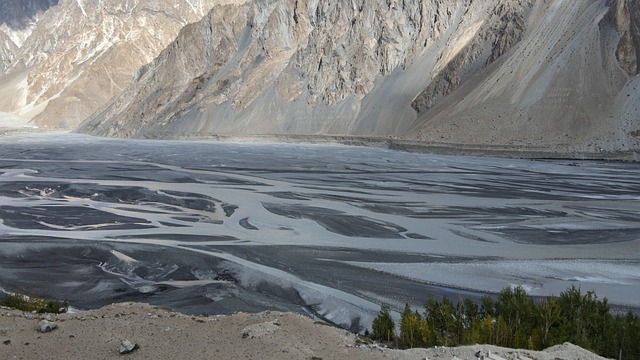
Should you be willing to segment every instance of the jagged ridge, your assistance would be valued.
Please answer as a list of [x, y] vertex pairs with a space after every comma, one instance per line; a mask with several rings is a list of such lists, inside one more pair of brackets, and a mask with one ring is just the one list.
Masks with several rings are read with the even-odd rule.
[[468, 144], [497, 144], [522, 147], [553, 146], [564, 152], [621, 151], [639, 148], [634, 135], [638, 129], [637, 89], [638, 5], [630, 0], [579, 2], [564, 0], [421, 1], [415, 2], [364, 0], [345, 2], [326, 1], [260, 0], [249, 3], [217, 6], [204, 19], [183, 29], [177, 39], [154, 61], [142, 69], [129, 89], [81, 125], [80, 131], [109, 136], [170, 137], [209, 134], [298, 134], [400, 136], [420, 141]]
[[[27, 28], [10, 28], [4, 25], [0, 28], [0, 41], [4, 41], [9, 36], [17, 40], [0, 50], [0, 112], [11, 112], [28, 120], [32, 119], [36, 126], [52, 128], [73, 128], [122, 90], [140, 67], [154, 58], [173, 40], [184, 25], [200, 19], [216, 4], [229, 2], [229, 0], [193, 0], [180, 4], [157, 0], [132, 0], [118, 1], [96, 0], [67, 0], [53, 1], [37, 0], [52, 6], [32, 20]], [[22, 0], [11, 3], [18, 7], [36, 2], [33, 0]], [[13, 18], [4, 13], [8, 23], [20, 22], [20, 16]]]

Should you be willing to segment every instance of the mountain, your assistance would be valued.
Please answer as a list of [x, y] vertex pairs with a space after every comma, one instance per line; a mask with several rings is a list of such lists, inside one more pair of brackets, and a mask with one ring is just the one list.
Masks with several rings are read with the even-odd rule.
[[421, 141], [453, 143], [545, 148], [554, 147], [564, 152], [591, 153], [638, 150], [640, 143], [640, 79], [638, 75], [640, 60], [640, 3], [634, 0], [613, 1], [540, 1], [535, 4], [527, 18], [526, 32], [522, 40], [494, 64], [466, 83], [459, 82], [467, 68], [454, 62], [438, 77], [437, 85], [441, 82], [456, 84], [459, 89], [436, 104], [431, 104], [431, 99], [437, 98], [437, 87], [429, 86], [413, 101], [413, 107], [418, 110], [418, 118], [410, 129], [410, 136]]
[[22, 30], [31, 26], [34, 22], [34, 18], [39, 14], [47, 10], [52, 6], [57, 5], [58, 0], [29, 0], [25, 1], [13, 0], [0, 0], [0, 26], [6, 25], [9, 29], [20, 29]]
[[177, 35], [180, 29], [189, 23], [200, 19], [216, 4], [230, 2], [226, 0], [192, 0], [184, 2], [169, 2], [161, 0], [3, 0], [0, 4], [2, 26], [0, 32], [0, 112], [11, 113], [38, 126], [48, 128], [73, 128], [122, 90], [141, 66], [156, 57]]
[[334, 1], [259, 0], [218, 6], [199, 22], [187, 26], [155, 60], [141, 68], [130, 86], [80, 126], [79, 131], [93, 134], [124, 137], [180, 137], [226, 134], [230, 135], [289, 134], [392, 136], [411, 141], [471, 145], [496, 145], [529, 148], [554, 148], [562, 152], [624, 151], [638, 148], [640, 92], [638, 88], [639, 6], [636, 0], [490, 0], [484, 1], [424, 0], [415, 2], [370, 0]]
[[26, 1], [6, 0], [0, 0], [0, 75], [4, 74], [10, 68], [15, 67], [17, 59], [18, 50], [26, 38], [31, 34], [39, 16], [51, 7], [56, 5], [59, 0], [30, 0]]

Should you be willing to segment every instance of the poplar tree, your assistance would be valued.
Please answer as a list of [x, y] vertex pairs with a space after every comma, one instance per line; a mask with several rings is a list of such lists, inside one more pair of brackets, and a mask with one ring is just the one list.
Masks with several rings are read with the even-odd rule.
[[395, 323], [391, 316], [390, 312], [390, 308], [388, 304], [382, 304], [380, 312], [378, 316], [374, 320], [372, 325], [373, 333], [372, 335], [374, 339], [390, 342], [395, 339]]

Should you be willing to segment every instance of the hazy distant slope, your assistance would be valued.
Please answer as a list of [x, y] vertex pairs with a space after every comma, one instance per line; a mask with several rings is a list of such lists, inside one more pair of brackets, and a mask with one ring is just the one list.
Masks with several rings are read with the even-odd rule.
[[[115, 95], [129, 82], [139, 67], [150, 61], [175, 38], [181, 28], [188, 23], [198, 20], [208, 12], [215, 3], [226, 2], [225, 0], [193, 0], [186, 2], [169, 2], [161, 0], [65, 0], [55, 1], [49, 0], [50, 4], [58, 3], [31, 20], [27, 28], [7, 24], [20, 24], [26, 21], [19, 11], [3, 14], [0, 41], [4, 41], [3, 36], [16, 39], [13, 47], [5, 46], [0, 51], [0, 59], [3, 63], [0, 74], [0, 112], [12, 112], [42, 127], [59, 128], [73, 128]], [[17, 9], [29, 2], [24, 0], [7, 2]]]
[[165, 137], [204, 134], [341, 134], [399, 136], [422, 141], [477, 145], [498, 144], [531, 147], [551, 145], [563, 151], [624, 150], [638, 147], [640, 90], [638, 92], [639, 6], [634, 0], [532, 0], [446, 1], [427, 0], [412, 2], [371, 0], [340, 2], [333, 0], [300, 2], [291, 0], [258, 0], [250, 2], [216, 7], [202, 21], [188, 26], [154, 61], [140, 70], [132, 86], [81, 125], [80, 131], [109, 136]]
[[36, 24], [39, 16], [51, 7], [57, 5], [58, 0], [0, 0], [0, 76], [4, 74], [8, 69], [15, 69], [20, 62], [18, 53], [20, 48], [25, 40], [31, 33]]
[[23, 29], [29, 26], [37, 15], [47, 10], [52, 6], [56, 6], [59, 0], [0, 0], [0, 26], [5, 25], [11, 29]]

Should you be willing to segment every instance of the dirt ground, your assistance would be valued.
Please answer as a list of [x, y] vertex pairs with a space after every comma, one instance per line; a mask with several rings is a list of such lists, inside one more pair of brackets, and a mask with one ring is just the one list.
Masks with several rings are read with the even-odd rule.
[[[144, 304], [134, 303], [119, 303], [96, 310], [56, 315], [33, 314], [4, 308], [0, 309], [0, 359], [113, 359], [118, 358], [143, 359], [372, 359], [475, 359], [478, 351], [487, 359], [603, 359], [571, 344], [565, 344], [539, 352], [476, 345], [457, 348], [415, 349], [402, 351], [386, 349], [377, 345], [366, 345], [361, 343], [356, 335], [297, 314], [276, 312], [265, 312], [256, 314], [238, 313], [228, 316], [195, 317]], [[43, 333], [38, 330], [38, 323], [43, 319], [55, 322], [59, 327], [51, 332]], [[120, 355], [119, 348], [124, 339], [136, 344], [139, 348], [128, 354]]]

